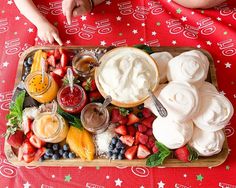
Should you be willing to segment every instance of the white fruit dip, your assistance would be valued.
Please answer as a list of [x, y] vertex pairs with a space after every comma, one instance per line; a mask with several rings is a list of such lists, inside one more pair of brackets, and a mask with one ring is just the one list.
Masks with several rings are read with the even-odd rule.
[[153, 123], [153, 134], [156, 139], [170, 149], [176, 149], [183, 146], [191, 139], [193, 132], [193, 125], [192, 121], [190, 121], [182, 123], [176, 122], [170, 118], [166, 117], [167, 118], [157, 117]]
[[209, 92], [218, 93], [218, 91], [214, 85], [210, 83], [205, 81], [204, 83], [203, 81], [203, 83], [199, 89], [200, 94], [202, 92]]
[[123, 47], [118, 50], [108, 52], [108, 55], [105, 54], [101, 59], [101, 64], [98, 68], [98, 79], [99, 83], [103, 90], [106, 94], [111, 96], [113, 100], [126, 103], [136, 102], [142, 99], [148, 95], [148, 90], [149, 88], [153, 89], [157, 83], [159, 83], [158, 71], [155, 62], [149, 55], [138, 49], [134, 48], [127, 47]]
[[184, 81], [194, 85], [198, 87], [200, 87], [203, 82], [207, 77], [208, 71], [206, 68], [206, 67], [205, 63], [202, 58], [188, 54], [189, 55], [184, 54], [186, 55], [180, 55], [175, 57], [168, 62], [168, 66], [167, 77], [169, 81]]
[[204, 92], [200, 92], [201, 102], [200, 106], [199, 113], [193, 120], [196, 126], [203, 130], [212, 132], [215, 131], [219, 130], [225, 127], [228, 123], [233, 115], [234, 110], [232, 105], [230, 101], [223, 95], [216, 93]]
[[225, 138], [224, 132], [221, 130], [214, 132], [210, 132], [204, 131], [196, 127], [195, 126], [193, 133], [193, 135], [189, 143], [189, 145], [195, 149], [200, 156], [210, 156], [219, 153], [222, 149], [222, 148]]
[[167, 72], [168, 62], [174, 57], [168, 52], [155, 52], [157, 53], [152, 53], [151, 55], [158, 65], [159, 72], [160, 76], [160, 83], [162, 84], [166, 82], [167, 80]]

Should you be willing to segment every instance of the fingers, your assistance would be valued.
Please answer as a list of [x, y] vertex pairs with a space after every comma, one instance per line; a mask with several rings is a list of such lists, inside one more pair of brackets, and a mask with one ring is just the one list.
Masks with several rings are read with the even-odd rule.
[[63, 45], [63, 44], [58, 34], [59, 33], [53, 32], [52, 35], [56, 42], [61, 46]]
[[63, 5], [63, 13], [66, 17], [67, 21], [70, 26], [71, 23], [72, 11], [75, 6], [76, 6], [74, 1], [62, 1], [64, 2]]

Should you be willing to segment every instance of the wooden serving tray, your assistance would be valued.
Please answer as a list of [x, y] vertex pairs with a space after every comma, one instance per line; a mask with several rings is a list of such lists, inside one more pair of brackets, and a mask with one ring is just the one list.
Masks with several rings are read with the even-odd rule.
[[[30, 163], [26, 163], [22, 161], [18, 161], [17, 157], [9, 144], [5, 140], [5, 146], [4, 150], [8, 161], [15, 165], [20, 166], [146, 166], [146, 159], [142, 159], [126, 160], [128, 159], [120, 160], [113, 160], [98, 158], [91, 161], [84, 161], [79, 158], [71, 159], [50, 160], [46, 160], [42, 162], [35, 161]], [[159, 166], [159, 168], [168, 167], [214, 167], [219, 165], [223, 163], [226, 159], [228, 155], [228, 147], [227, 140], [225, 140], [222, 150], [219, 154], [209, 157], [199, 157], [198, 160], [187, 163], [181, 161], [173, 158], [166, 159], [163, 165]], [[174, 56], [176, 56], [183, 52], [191, 50], [199, 50], [203, 52], [208, 58], [210, 63], [210, 67], [208, 75], [207, 81], [213, 83], [217, 88], [217, 81], [216, 77], [215, 68], [212, 56], [206, 50], [198, 49], [190, 47], [152, 47], [152, 51], [159, 52], [165, 51], [169, 52]], [[46, 47], [39, 46], [35, 46], [26, 50], [21, 56], [19, 60], [18, 68], [15, 83], [15, 88], [19, 83], [24, 70], [23, 65], [25, 58], [32, 55], [35, 51], [39, 49], [48, 50], [58, 48], [60, 47], [55, 46], [44, 46]], [[102, 50], [106, 49], [105, 47], [73, 46], [68, 47], [61, 47], [69, 50], [90, 49], [92, 50], [97, 48]]]

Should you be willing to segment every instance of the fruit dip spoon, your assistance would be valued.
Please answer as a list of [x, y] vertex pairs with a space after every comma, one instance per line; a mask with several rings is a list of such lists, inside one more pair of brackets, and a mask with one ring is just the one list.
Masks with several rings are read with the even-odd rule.
[[70, 90], [72, 94], [73, 92], [73, 88], [74, 88], [73, 84], [74, 78], [73, 73], [70, 67], [69, 69], [68, 67], [67, 72], [67, 78], [69, 82]]
[[151, 98], [157, 110], [161, 117], [166, 117], [168, 114], [167, 110], [165, 108], [153, 93], [150, 89], [148, 91], [149, 95]]

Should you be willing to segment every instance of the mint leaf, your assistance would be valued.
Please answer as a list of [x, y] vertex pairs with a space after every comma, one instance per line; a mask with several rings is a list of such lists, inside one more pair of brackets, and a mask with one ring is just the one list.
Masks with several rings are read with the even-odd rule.
[[137, 44], [139, 45], [135, 45], [133, 46], [144, 51], [149, 54], [151, 54], [155, 52], [151, 49], [152, 48], [148, 46], [143, 44]]
[[127, 116], [129, 114], [129, 110], [128, 110], [124, 108], [120, 107], [119, 110], [120, 114], [123, 116]]

